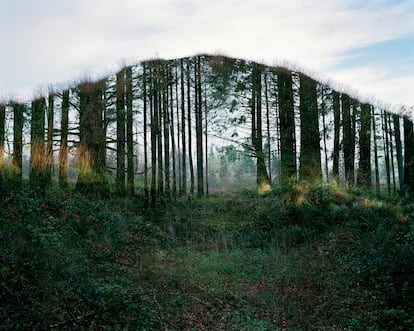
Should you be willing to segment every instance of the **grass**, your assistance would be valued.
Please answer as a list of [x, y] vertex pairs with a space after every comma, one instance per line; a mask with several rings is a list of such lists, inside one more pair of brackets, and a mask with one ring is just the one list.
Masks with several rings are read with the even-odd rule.
[[225, 193], [198, 200], [181, 199], [158, 206], [155, 211], [145, 211], [140, 197], [90, 199], [90, 197], [54, 188], [49, 190], [43, 198], [27, 190], [4, 194], [0, 208], [0, 330], [66, 330], [302, 330], [409, 330], [414, 328], [414, 232], [413, 228], [414, 204], [409, 201], [378, 199], [361, 192], [343, 192], [336, 188], [313, 188], [299, 185], [293, 188], [282, 188], [267, 195], [259, 195], [254, 192]]

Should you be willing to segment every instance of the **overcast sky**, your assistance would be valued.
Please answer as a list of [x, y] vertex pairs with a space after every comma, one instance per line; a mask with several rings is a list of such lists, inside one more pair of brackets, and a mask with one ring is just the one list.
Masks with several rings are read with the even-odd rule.
[[371, 96], [392, 104], [414, 105], [414, 0], [379, 0], [29, 0], [0, 0], [0, 95], [7, 96], [12, 95], [29, 98], [42, 86], [66, 83], [86, 75], [93, 76], [113, 71], [126, 61], [130, 63], [154, 57], [169, 58], [191, 55], [202, 52], [216, 53], [256, 60], [272, 65], [287, 62], [307, 69], [314, 76], [332, 80], [356, 91], [363, 96]]

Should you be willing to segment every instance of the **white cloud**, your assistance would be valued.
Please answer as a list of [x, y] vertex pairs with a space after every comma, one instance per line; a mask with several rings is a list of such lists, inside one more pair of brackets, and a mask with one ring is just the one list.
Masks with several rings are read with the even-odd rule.
[[[3, 33], [0, 37], [2, 48], [0, 66], [1, 77], [0, 90], [9, 89], [18, 93], [30, 90], [41, 84], [65, 81], [79, 77], [85, 72], [98, 73], [113, 69], [123, 58], [140, 60], [157, 56], [171, 58], [202, 52], [222, 51], [233, 56], [261, 60], [269, 64], [285, 60], [311, 68], [344, 83], [393, 103], [400, 97], [408, 104], [414, 104], [414, 95], [408, 92], [408, 85], [413, 81], [408, 77], [385, 77], [379, 81], [378, 67], [367, 67], [362, 70], [334, 70], [346, 51], [414, 33], [413, 5], [408, 1], [392, 6], [378, 6], [387, 1], [369, 0], [360, 8], [352, 7], [353, 0], [293, 0], [289, 1], [275, 0], [139, 0], [74, 0], [63, 9], [58, 1], [46, 0], [35, 2], [29, 0], [14, 0], [20, 5], [19, 10], [0, 3], [0, 19]], [[387, 81], [399, 82], [399, 90], [381, 88], [387, 85]], [[40, 7], [31, 14], [30, 10], [36, 8], [35, 3]], [[31, 5], [26, 11], [23, 3]]]

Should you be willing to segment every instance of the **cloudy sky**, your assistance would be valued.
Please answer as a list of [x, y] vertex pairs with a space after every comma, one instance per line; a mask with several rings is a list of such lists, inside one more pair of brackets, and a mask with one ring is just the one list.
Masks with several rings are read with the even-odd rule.
[[414, 106], [414, 0], [193, 0], [0, 0], [0, 96], [29, 97], [41, 87], [51, 84], [63, 84], [84, 76], [94, 76], [116, 70], [120, 65], [154, 57], [169, 58], [191, 55], [202, 52], [216, 53], [256, 60], [269, 64], [288, 64], [292, 66], [305, 68], [315, 77], [333, 81], [366, 97], [374, 97], [386, 103]]

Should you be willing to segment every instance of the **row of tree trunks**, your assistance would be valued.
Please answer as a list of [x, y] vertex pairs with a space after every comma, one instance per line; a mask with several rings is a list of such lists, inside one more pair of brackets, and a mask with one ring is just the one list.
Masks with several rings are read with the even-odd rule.
[[[270, 186], [272, 169], [272, 137], [270, 120], [271, 108], [275, 107], [277, 149], [280, 159], [281, 182], [285, 183], [299, 175], [300, 180], [322, 179], [320, 119], [322, 115], [324, 160], [326, 178], [330, 179], [326, 144], [329, 137], [329, 129], [333, 128], [332, 178], [340, 179], [340, 161], [343, 154], [344, 173], [346, 184], [369, 189], [372, 185], [380, 195], [380, 173], [384, 173], [388, 194], [399, 192], [414, 193], [412, 121], [404, 117], [404, 139], [401, 139], [400, 117], [381, 110], [377, 115], [369, 104], [360, 104], [346, 94], [326, 89], [308, 76], [281, 69], [269, 71], [263, 66], [254, 63], [249, 67], [239, 66], [249, 74], [243, 84], [251, 87], [251, 149], [256, 159], [257, 187]], [[119, 195], [135, 194], [134, 144], [134, 111], [139, 115], [141, 110], [134, 110], [134, 97], [137, 105], [143, 102], [143, 132], [137, 132], [137, 137], [143, 135], [144, 189], [146, 201], [186, 194], [189, 186], [189, 193], [200, 197], [208, 193], [208, 114], [209, 69], [203, 56], [175, 61], [152, 61], [142, 65], [142, 76], [139, 68], [126, 67], [116, 75], [115, 95], [116, 145], [116, 190]], [[55, 98], [61, 96], [61, 107], [59, 147], [59, 181], [62, 188], [67, 186], [69, 143], [69, 111], [71, 107], [79, 110], [79, 139], [72, 142], [77, 151], [78, 180], [77, 188], [84, 192], [105, 192], [109, 191], [106, 156], [108, 145], [106, 132], [109, 108], [106, 94], [111, 80], [94, 83], [81, 83], [75, 89], [58, 94], [50, 93], [48, 99], [40, 98], [32, 102], [30, 116], [31, 133], [30, 148], [30, 181], [33, 186], [44, 188], [52, 179], [54, 135], [58, 136], [59, 130], [54, 128]], [[23, 163], [23, 129], [25, 105], [12, 104], [13, 116], [13, 163], [16, 170], [21, 172]], [[0, 105], [0, 165], [4, 159], [6, 105]], [[297, 164], [295, 115], [300, 122], [300, 140], [299, 167]], [[332, 123], [326, 112], [325, 98], [331, 101]], [[263, 133], [266, 129], [267, 145], [263, 146]], [[268, 82], [273, 82], [275, 89], [269, 92]], [[142, 97], [135, 95], [134, 86], [142, 93]], [[322, 102], [319, 113], [318, 105], [320, 98]], [[248, 88], [244, 97], [250, 96]], [[267, 107], [264, 115], [262, 105]], [[380, 171], [383, 164], [386, 171]], [[264, 129], [262, 120], [266, 120]]]

